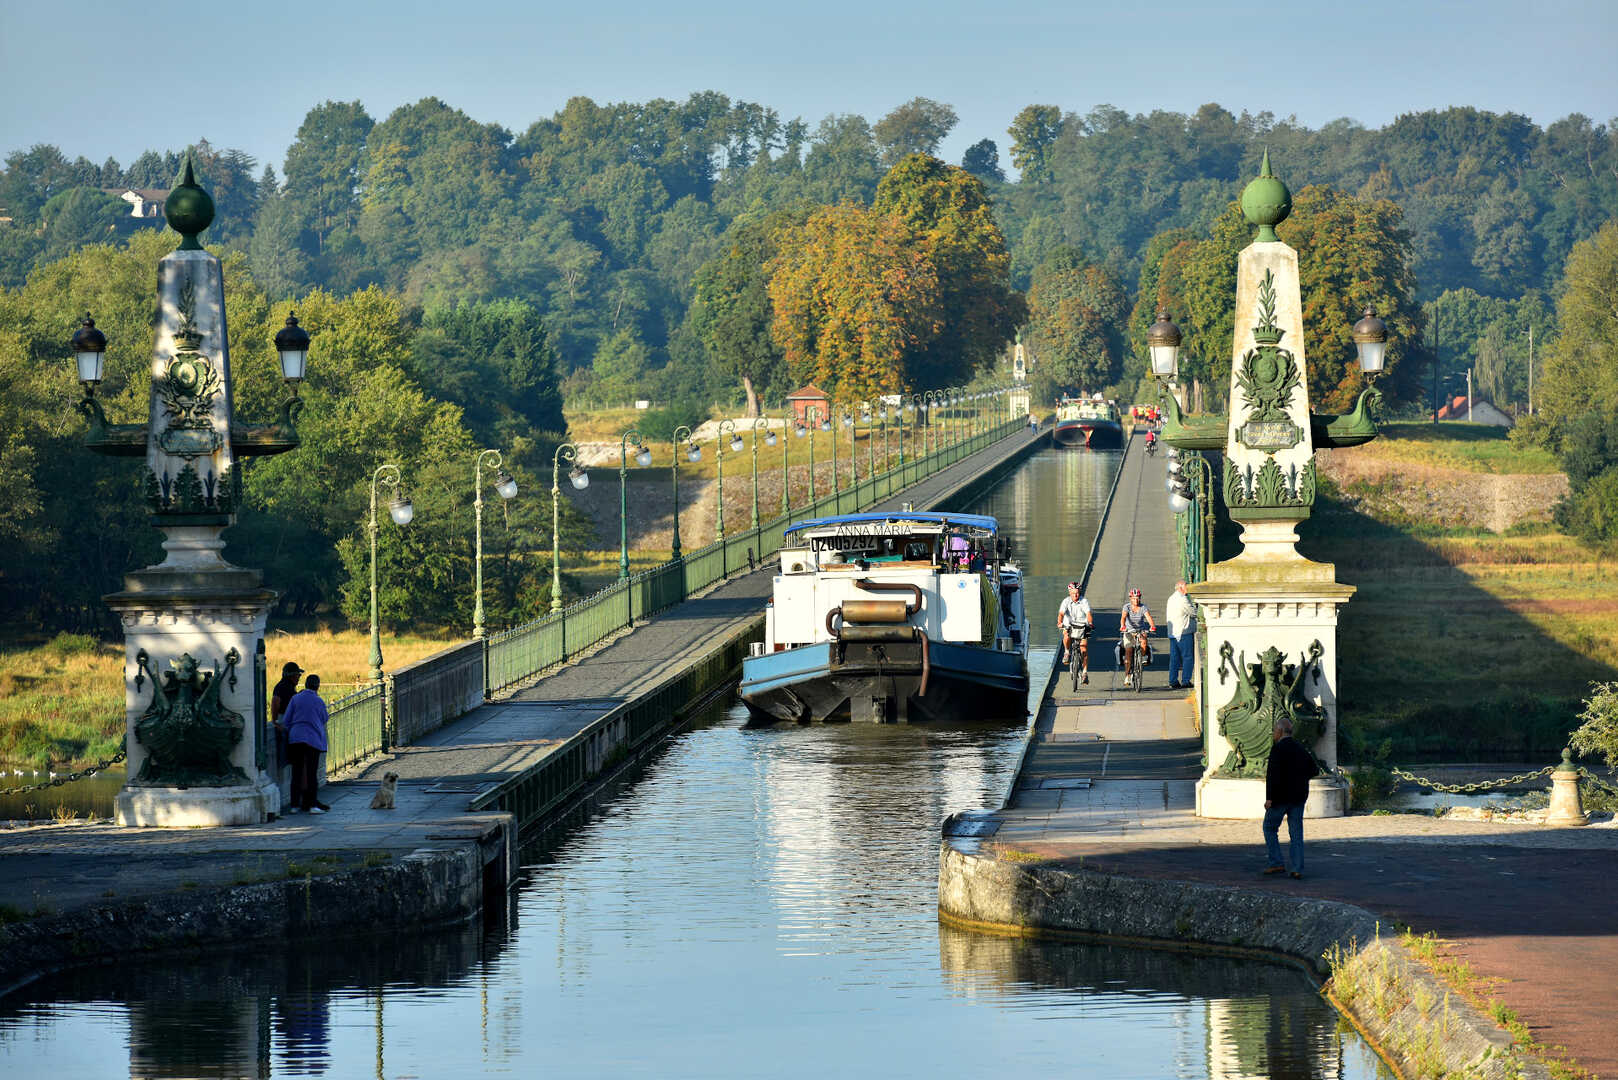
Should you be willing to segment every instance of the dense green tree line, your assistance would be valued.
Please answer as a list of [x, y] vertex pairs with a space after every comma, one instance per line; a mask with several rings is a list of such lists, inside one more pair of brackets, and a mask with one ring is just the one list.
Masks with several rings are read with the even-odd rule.
[[[443, 626], [471, 624], [473, 454], [486, 445], [501, 448], [524, 493], [516, 503], [495, 500], [485, 519], [487, 606], [496, 625], [539, 613], [549, 596], [549, 451], [563, 425], [550, 342], [536, 311], [523, 301], [468, 302], [419, 310], [374, 284], [342, 296], [317, 288], [291, 301], [274, 301], [254, 280], [243, 254], [224, 253], [236, 409], [248, 421], [270, 419], [283, 393], [272, 339], [292, 306], [313, 336], [298, 453], [244, 462], [244, 510], [228, 537], [227, 557], [265, 570], [291, 613], [337, 603], [357, 622], [368, 612], [366, 522], [372, 473], [384, 461], [397, 464], [418, 511], [409, 528], [395, 528], [383, 513], [379, 551], [385, 619]], [[68, 348], [73, 312], [92, 311], [109, 340], [106, 377], [98, 392], [112, 422], [144, 422], [148, 408], [154, 264], [178, 242], [174, 233], [145, 230], [121, 245], [91, 245], [37, 269], [21, 289], [0, 289], [0, 568], [0, 602], [10, 617], [53, 628], [89, 629], [107, 624], [100, 596], [118, 588], [123, 571], [161, 559], [132, 462], [98, 457], [83, 447], [84, 425], [72, 406], [79, 393]], [[561, 545], [574, 552], [589, 544], [594, 529], [566, 508]]]
[[[702, 91], [680, 101], [602, 104], [580, 97], [519, 133], [480, 122], [432, 97], [375, 120], [359, 102], [326, 102], [310, 110], [286, 154], [282, 179], [241, 152], [199, 145], [199, 171], [221, 211], [207, 240], [244, 252], [268, 295], [283, 300], [320, 287], [340, 296], [375, 283], [424, 308], [515, 297], [528, 302], [543, 316], [570, 392], [589, 393], [601, 362], [600, 395], [622, 394], [626, 385], [664, 399], [740, 394], [739, 357], [717, 355], [694, 302], [701, 269], [723, 251], [759, 242], [746, 231], [773, 213], [850, 201], [869, 207], [884, 173], [911, 153], [931, 154], [957, 123], [951, 106], [917, 97], [876, 121], [841, 114], [812, 125], [760, 105]], [[1459, 108], [1408, 114], [1377, 130], [1342, 119], [1315, 129], [1265, 113], [1235, 115], [1213, 103], [1190, 113], [1131, 114], [1104, 104], [1082, 114], [1036, 103], [1010, 119], [1006, 149], [1020, 176], [1007, 182], [994, 139], [975, 142], [962, 165], [986, 185], [1017, 287], [1030, 288], [1036, 267], [1070, 248], [1115, 281], [1132, 285], [1153, 274], [1154, 239], [1176, 228], [1207, 236], [1252, 174], [1264, 146], [1295, 191], [1315, 183], [1370, 204], [1386, 201], [1402, 212], [1412, 285], [1426, 302], [1462, 290], [1505, 301], [1551, 289], [1573, 244], [1592, 235], [1618, 204], [1618, 141], [1610, 127], [1575, 114], [1541, 128], [1520, 115]], [[165, 187], [177, 171], [175, 152], [147, 152], [128, 167], [68, 160], [54, 147], [11, 152], [0, 175], [0, 204], [15, 221], [0, 230], [0, 284], [18, 287], [33, 267], [140, 226], [98, 189], [120, 185]]]

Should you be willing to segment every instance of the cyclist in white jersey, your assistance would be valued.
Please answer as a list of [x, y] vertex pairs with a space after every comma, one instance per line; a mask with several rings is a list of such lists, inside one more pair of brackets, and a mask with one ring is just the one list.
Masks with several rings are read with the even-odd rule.
[[1068, 663], [1073, 642], [1076, 636], [1082, 665], [1084, 683], [1088, 683], [1088, 649], [1087, 640], [1093, 626], [1093, 614], [1088, 600], [1082, 597], [1082, 586], [1078, 581], [1071, 581], [1068, 587], [1069, 592], [1059, 608], [1058, 625], [1062, 632], [1063, 642], [1062, 664]]

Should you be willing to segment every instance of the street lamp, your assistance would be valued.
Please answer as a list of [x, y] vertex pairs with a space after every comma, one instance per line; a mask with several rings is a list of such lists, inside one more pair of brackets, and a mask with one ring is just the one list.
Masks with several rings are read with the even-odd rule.
[[786, 427], [792, 423], [792, 418], [789, 404], [783, 411], [782, 448], [782, 458], [783, 462], [781, 488], [782, 493], [781, 504], [781, 513], [784, 517], [788, 514], [790, 506], [789, 500], [790, 474], [789, 460], [790, 440], [785, 437]]
[[633, 428], [622, 433], [620, 444], [621, 454], [620, 477], [620, 518], [621, 532], [619, 580], [627, 580], [629, 576], [629, 566], [627, 540], [627, 445], [633, 443], [639, 448], [636, 456], [637, 464], [642, 467], [650, 466], [651, 458], [650, 450], [642, 444], [640, 433]]
[[752, 475], [752, 528], [757, 531], [760, 522], [758, 475], [758, 454], [759, 434], [760, 430], [768, 430], [768, 420], [762, 416], [754, 419], [752, 427], [751, 463]]
[[717, 506], [716, 539], [722, 542], [725, 538], [724, 506], [723, 499], [723, 465], [725, 445], [725, 431], [728, 424], [731, 431], [731, 452], [739, 452], [742, 448], [742, 440], [735, 430], [734, 420], [723, 419], [719, 422], [716, 449], [717, 483]]
[[1160, 381], [1174, 378], [1177, 372], [1177, 359], [1182, 337], [1179, 327], [1171, 321], [1166, 310], [1159, 308], [1155, 323], [1148, 328], [1147, 339], [1152, 374]]
[[809, 437], [809, 468], [810, 502], [813, 503], [817, 496], [815, 469], [815, 437], [816, 431], [830, 430], [830, 422], [821, 406], [814, 404], [809, 404], [804, 411], [805, 422], [798, 422], [794, 433], [796, 437], [801, 438], [807, 433]]
[[673, 528], [671, 548], [671, 560], [677, 561], [682, 558], [679, 530], [678, 466], [682, 441], [686, 447], [685, 452], [689, 461], [696, 462], [700, 460], [702, 450], [691, 440], [692, 430], [689, 426], [681, 425], [675, 429], [671, 442], [671, 472], [673, 503]]
[[96, 328], [92, 317], [87, 313], [79, 330], [74, 333], [70, 343], [75, 356], [79, 380], [83, 386], [86, 399], [93, 398], [95, 388], [104, 377], [104, 353], [107, 342], [105, 334]]
[[368, 527], [370, 546], [370, 628], [371, 634], [370, 677], [373, 682], [381, 680], [383, 657], [380, 641], [377, 566], [377, 543], [378, 529], [377, 508], [378, 484], [386, 485], [395, 492], [388, 508], [389, 515], [396, 525], [401, 527], [410, 523], [414, 513], [412, 501], [398, 492], [402, 474], [398, 466], [388, 463], [380, 466], [374, 471], [371, 485]]
[[844, 406], [842, 409], [841, 422], [844, 427], [848, 429], [850, 436], [850, 445], [849, 456], [851, 468], [851, 487], [855, 494], [855, 504], [857, 509], [859, 498], [858, 493], [857, 454], [856, 437], [857, 439], [856, 414], [853, 406]]
[[474, 637], [480, 639], [486, 636], [484, 615], [482, 565], [482, 518], [483, 506], [481, 474], [486, 459], [491, 466], [500, 469], [495, 481], [495, 489], [503, 500], [509, 500], [517, 495], [517, 482], [501, 467], [503, 462], [501, 453], [494, 449], [485, 449], [477, 455], [475, 469], [475, 497], [474, 502], [476, 523], [475, 534], [475, 584]]
[[1360, 320], [1353, 325], [1352, 335], [1356, 346], [1360, 367], [1369, 380], [1373, 380], [1384, 371], [1387, 332], [1385, 322], [1376, 315], [1374, 307], [1367, 305]]
[[576, 444], [562, 443], [557, 447], [553, 457], [553, 483], [551, 491], [553, 507], [553, 529], [552, 533], [553, 565], [552, 596], [550, 602], [550, 611], [554, 613], [562, 610], [559, 551], [560, 464], [563, 460], [575, 463], [568, 474], [575, 490], [586, 490], [589, 483], [588, 473], [576, 463], [579, 449]]
[[275, 336], [274, 343], [279, 355], [284, 379], [292, 396], [297, 397], [298, 387], [305, 375], [307, 355], [310, 343], [310, 335], [300, 327], [294, 313], [289, 312], [285, 325]]

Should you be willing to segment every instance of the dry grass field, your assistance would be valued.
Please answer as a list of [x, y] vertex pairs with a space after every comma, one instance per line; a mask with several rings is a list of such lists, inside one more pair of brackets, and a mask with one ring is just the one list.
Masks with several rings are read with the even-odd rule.
[[[0, 654], [0, 761], [35, 766], [45, 762], [73, 765], [102, 759], [117, 751], [124, 728], [123, 645], [99, 643], [86, 636], [63, 634], [45, 645], [12, 649]], [[323, 677], [322, 695], [330, 702], [348, 692], [368, 676], [369, 632], [320, 629], [298, 633], [272, 633], [265, 639], [269, 676], [272, 684], [287, 659]], [[382, 649], [389, 669], [433, 653], [449, 642], [425, 638], [384, 636]], [[211, 658], [201, 658], [211, 667]]]

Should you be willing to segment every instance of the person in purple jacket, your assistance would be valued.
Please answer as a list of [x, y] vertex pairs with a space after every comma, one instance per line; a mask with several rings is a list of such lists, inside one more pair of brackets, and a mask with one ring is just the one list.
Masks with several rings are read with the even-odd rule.
[[318, 692], [320, 677], [309, 673], [305, 678], [303, 690], [292, 696], [282, 716], [282, 721], [286, 729], [291, 767], [291, 806], [287, 813], [297, 813], [300, 809], [315, 814], [323, 814], [331, 808], [317, 799], [319, 754], [327, 750], [328, 709]]

